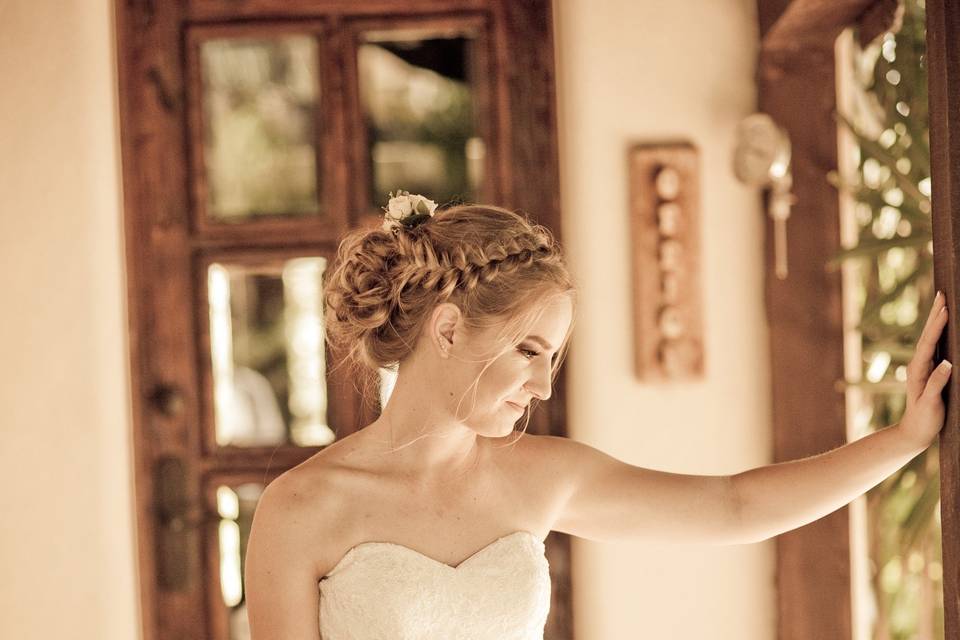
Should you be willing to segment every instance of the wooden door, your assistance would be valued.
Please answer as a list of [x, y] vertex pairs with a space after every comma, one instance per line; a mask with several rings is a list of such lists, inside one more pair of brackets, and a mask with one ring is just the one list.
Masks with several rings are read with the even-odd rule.
[[[377, 417], [379, 398], [363, 397], [355, 382], [331, 360], [323, 339], [321, 282], [345, 230], [378, 223], [388, 191], [405, 188], [441, 201], [488, 201], [527, 211], [560, 236], [550, 3], [494, 0], [441, 0], [350, 2], [343, 0], [189, 0], [174, 3], [133, 0], [117, 3], [121, 125], [133, 393], [140, 584], [145, 640], [234, 639], [247, 637], [242, 577], [246, 538], [259, 494], [272, 478]], [[547, 545], [555, 587], [547, 638], [571, 638], [568, 538], [552, 533]], [[561, 376], [552, 402], [531, 419], [533, 432], [564, 434], [564, 384]]]

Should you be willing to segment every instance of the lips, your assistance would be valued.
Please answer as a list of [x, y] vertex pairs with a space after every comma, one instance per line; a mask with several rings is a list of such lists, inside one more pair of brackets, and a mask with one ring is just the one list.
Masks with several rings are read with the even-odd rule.
[[507, 404], [516, 410], [521, 413], [523, 413], [525, 409], [519, 405], [515, 403], [508, 401], [505, 403]]

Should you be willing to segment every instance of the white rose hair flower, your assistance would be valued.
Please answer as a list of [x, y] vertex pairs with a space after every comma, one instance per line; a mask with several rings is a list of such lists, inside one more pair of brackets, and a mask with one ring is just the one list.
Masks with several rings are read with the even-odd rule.
[[412, 228], [430, 219], [437, 207], [437, 203], [419, 194], [411, 194], [406, 191], [398, 190], [395, 196], [391, 191], [388, 205], [384, 207], [385, 213], [382, 227], [384, 231], [402, 227]]

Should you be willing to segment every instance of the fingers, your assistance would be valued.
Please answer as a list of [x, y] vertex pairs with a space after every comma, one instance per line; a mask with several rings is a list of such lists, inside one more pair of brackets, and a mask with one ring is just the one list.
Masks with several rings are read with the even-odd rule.
[[917, 344], [914, 359], [924, 364], [924, 369], [929, 370], [928, 362], [932, 359], [938, 342], [948, 319], [948, 313], [945, 304], [944, 296], [938, 292], [937, 298], [932, 306], [931, 311]]
[[921, 338], [928, 334], [932, 326], [936, 323], [941, 311], [946, 308], [945, 297], [939, 290], [936, 295], [924, 327], [921, 333]]
[[928, 380], [923, 393], [931, 397], [939, 397], [949, 380], [952, 368], [952, 363], [947, 360], [943, 360], [932, 372]]
[[929, 376], [933, 367], [933, 360], [937, 344], [948, 320], [948, 315], [944, 295], [938, 291], [923, 329], [917, 343], [914, 354], [908, 366], [907, 390], [909, 399], [914, 400], [923, 393], [927, 385]]

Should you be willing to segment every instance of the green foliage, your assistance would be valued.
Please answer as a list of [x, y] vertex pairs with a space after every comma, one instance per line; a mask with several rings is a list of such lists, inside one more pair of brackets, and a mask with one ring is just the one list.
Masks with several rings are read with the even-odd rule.
[[[905, 404], [905, 369], [933, 298], [928, 111], [925, 54], [925, 11], [921, 0], [905, 0], [903, 25], [896, 34], [889, 33], [855, 55], [855, 71], [859, 92], [855, 113], [838, 114], [838, 124], [851, 132], [859, 148], [858, 179], [848, 183], [833, 174], [830, 182], [854, 199], [859, 232], [858, 243], [839, 253], [831, 263], [854, 265], [861, 278], [852, 293], [861, 304], [862, 353], [869, 380], [857, 385], [862, 390], [871, 428], [876, 429], [900, 420]], [[939, 474], [938, 453], [936, 444], [867, 494], [871, 565], [876, 608], [875, 638], [896, 640], [943, 638], [942, 569], [939, 514]]]

